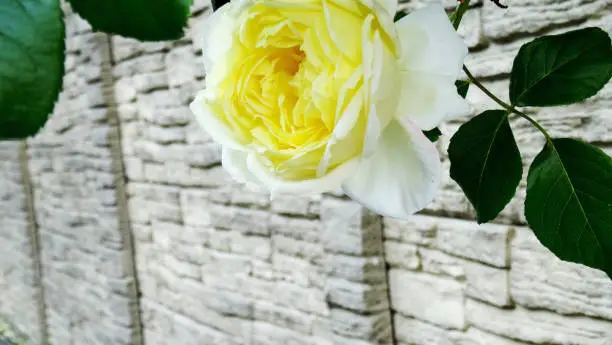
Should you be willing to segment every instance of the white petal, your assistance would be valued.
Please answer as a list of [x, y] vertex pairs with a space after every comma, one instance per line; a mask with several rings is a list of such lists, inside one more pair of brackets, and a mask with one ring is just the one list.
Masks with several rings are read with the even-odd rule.
[[376, 149], [378, 145], [381, 134], [381, 129], [382, 127], [378, 115], [377, 109], [375, 104], [371, 104], [365, 134], [363, 146], [362, 157], [367, 158], [376, 153]]
[[224, 168], [230, 175], [234, 179], [238, 182], [246, 185], [250, 190], [262, 190], [261, 182], [248, 170], [247, 162], [248, 152], [233, 150], [225, 147], [222, 150], [222, 164]]
[[406, 116], [413, 122], [422, 129], [429, 130], [439, 125], [442, 121], [451, 117], [468, 114], [470, 110], [468, 105], [457, 93], [454, 84], [460, 75], [463, 62], [467, 54], [467, 47], [461, 38], [456, 32], [442, 6], [434, 5], [414, 12], [403, 18], [396, 24], [399, 38], [401, 53], [399, 62], [401, 73], [401, 92], [399, 108], [402, 116]]
[[398, 6], [398, 0], [374, 0], [385, 9], [385, 11], [393, 17], [396, 14]]
[[[372, 78], [370, 81], [370, 88], [371, 102], [375, 103], [378, 116], [382, 127], [385, 127], [397, 113], [398, 103], [401, 93], [401, 75], [399, 71], [395, 57], [383, 44], [379, 31], [375, 31], [372, 43], [373, 50], [372, 71]], [[364, 41], [364, 52], [368, 46]]]
[[354, 127], [361, 113], [361, 110], [363, 106], [363, 97], [364, 97], [362, 89], [359, 89], [346, 107], [342, 113], [333, 130], [332, 135], [334, 139], [342, 139], [348, 135]]
[[263, 164], [255, 153], [250, 153], [247, 159], [247, 164], [250, 171], [272, 194], [292, 194], [296, 195], [313, 194], [336, 190], [340, 188], [342, 184], [350, 175], [354, 174], [359, 165], [358, 159], [351, 160], [341, 165], [330, 172], [323, 177], [309, 180], [297, 181], [288, 181], [279, 179]]
[[382, 215], [397, 218], [407, 218], [423, 208], [432, 201], [438, 189], [441, 177], [441, 164], [438, 151], [435, 147], [422, 133], [417, 127], [407, 121], [393, 120], [383, 132], [376, 153], [368, 159], [362, 162], [355, 174], [344, 183], [343, 190], [349, 196], [373, 211]]
[[424, 130], [429, 130], [437, 126], [443, 121], [451, 118], [469, 114], [470, 108], [467, 102], [459, 96], [454, 83], [455, 79], [444, 75], [438, 75], [419, 72], [404, 72], [401, 73], [402, 77], [402, 90], [398, 110], [400, 113], [398, 115], [406, 117], [420, 128]]
[[204, 64], [206, 73], [210, 73], [214, 64], [221, 61], [232, 45], [237, 23], [236, 21], [237, 15], [249, 2], [248, 0], [233, 0], [212, 13], [197, 30], [197, 37], [195, 40], [196, 45], [203, 51]]
[[212, 138], [216, 142], [226, 147], [236, 150], [242, 151], [246, 150], [244, 147], [227, 126], [219, 120], [213, 109], [207, 104], [206, 94], [206, 90], [198, 92], [195, 99], [189, 106], [191, 111], [195, 116], [195, 118], [198, 123]]
[[460, 73], [465, 58], [468, 52], [467, 46], [454, 29], [442, 6], [438, 5], [432, 5], [423, 9], [417, 10], [406, 16], [396, 23], [396, 27], [401, 51], [400, 69], [425, 72], [447, 75], [456, 80]]

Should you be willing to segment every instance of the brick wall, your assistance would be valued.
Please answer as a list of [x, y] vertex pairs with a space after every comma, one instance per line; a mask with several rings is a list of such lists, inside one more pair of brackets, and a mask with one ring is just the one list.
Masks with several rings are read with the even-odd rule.
[[130, 229], [122, 210], [121, 199], [125, 198], [122, 183], [124, 177], [120, 168], [121, 156], [118, 150], [118, 129], [114, 106], [109, 93], [113, 81], [106, 76], [110, 73], [109, 44], [107, 35], [92, 32], [88, 25], [65, 7], [67, 32], [66, 49], [66, 71], [63, 88], [53, 118], [37, 136], [28, 142], [28, 167], [33, 185], [34, 219], [38, 226], [42, 267], [42, 285], [44, 289], [44, 306], [48, 328], [48, 342], [53, 345], [77, 344], [100, 345], [141, 345], [132, 252], [129, 240]]
[[[382, 219], [337, 193], [302, 198], [277, 197], [246, 190], [231, 181], [220, 165], [220, 149], [193, 120], [187, 106], [205, 78], [196, 33], [211, 12], [208, 1], [196, 1], [186, 38], [175, 42], [146, 43], [95, 33], [66, 7], [68, 32], [65, 86], [54, 116], [42, 132], [29, 142], [27, 152], [15, 142], [0, 145], [0, 252], [15, 254], [0, 257], [0, 315], [38, 344], [46, 337], [50, 344], [159, 345], [163, 344], [198, 345], [449, 345], [571, 344], [602, 345], [612, 337], [612, 282], [601, 272], [560, 261], [539, 244], [525, 223], [522, 208], [524, 180], [517, 196], [493, 224], [477, 226], [468, 202], [447, 175], [438, 197], [430, 207], [408, 221]], [[466, 15], [461, 31], [472, 51], [466, 64], [500, 95], [507, 96], [508, 76], [514, 54], [532, 35], [553, 33], [588, 25], [598, 25], [612, 32], [612, 4], [607, 0], [508, 0], [511, 9], [502, 11], [486, 0], [476, 2]], [[610, 150], [611, 134], [612, 85], [608, 85], [600, 94], [580, 105], [540, 110], [526, 109], [556, 135], [577, 135]], [[520, 119], [511, 121], [527, 167], [541, 147], [539, 134]], [[476, 113], [494, 105], [474, 88], [467, 95]], [[465, 119], [444, 124], [440, 150], [445, 153], [450, 136]], [[413, 9], [435, 1], [413, 0], [402, 6]], [[456, 1], [445, 0], [449, 10]], [[37, 237], [41, 255], [37, 256]]]

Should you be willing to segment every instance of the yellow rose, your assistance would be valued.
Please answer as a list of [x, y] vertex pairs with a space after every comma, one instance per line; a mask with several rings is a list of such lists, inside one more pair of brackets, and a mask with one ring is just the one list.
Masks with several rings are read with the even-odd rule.
[[414, 12], [394, 24], [393, 19], [397, 9], [397, 0], [233, 0], [211, 15], [202, 38], [207, 87], [198, 94], [191, 107], [198, 121], [223, 148], [222, 163], [229, 173], [240, 182], [264, 187], [274, 193], [315, 193], [342, 188], [346, 194], [378, 213], [403, 219], [424, 207], [435, 197], [441, 174], [440, 158], [435, 147], [421, 132], [431, 129], [450, 116], [464, 114], [469, 110], [454, 85], [468, 50], [454, 30], [441, 6], [434, 6]]

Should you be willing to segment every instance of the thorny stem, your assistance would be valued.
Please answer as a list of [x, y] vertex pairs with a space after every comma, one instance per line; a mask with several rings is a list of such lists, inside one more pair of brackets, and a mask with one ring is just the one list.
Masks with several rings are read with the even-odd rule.
[[463, 70], [466, 74], [472, 83], [488, 96], [494, 101], [510, 113], [513, 113], [523, 118], [528, 121], [540, 131], [546, 137], [547, 141], [551, 141], [551, 138], [549, 134], [538, 122], [528, 115], [521, 111], [517, 109], [512, 105], [505, 102], [495, 95], [484, 86], [481, 82], [477, 80], [464, 64]]

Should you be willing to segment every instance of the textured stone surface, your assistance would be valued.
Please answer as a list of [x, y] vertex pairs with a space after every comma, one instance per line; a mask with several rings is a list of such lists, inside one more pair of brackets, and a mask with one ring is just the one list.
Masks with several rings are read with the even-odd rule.
[[398, 270], [390, 270], [389, 275], [390, 292], [392, 307], [401, 314], [423, 320], [449, 328], [462, 329], [466, 326], [464, 310], [464, 291], [463, 285], [452, 279]]
[[507, 267], [509, 263], [509, 250], [508, 244], [510, 232], [507, 227], [488, 224], [478, 225], [471, 221], [462, 222], [457, 220], [451, 221], [440, 221], [438, 225], [437, 234], [437, 247], [448, 253], [482, 262], [488, 264], [499, 267]]
[[475, 326], [495, 334], [540, 344], [561, 344], [565, 345], [592, 344], [598, 344], [612, 337], [612, 329], [609, 322], [597, 320], [579, 316], [563, 316], [545, 311], [528, 310], [521, 308], [510, 310], [500, 309], [469, 299], [466, 304], [466, 314], [469, 322]]
[[517, 237], [513, 242], [512, 269], [510, 278], [512, 298], [519, 304], [532, 308], [543, 308], [565, 314], [584, 314], [612, 320], [612, 282], [603, 272], [585, 267], [581, 265], [564, 262], [554, 257], [546, 248], [542, 247], [533, 234], [529, 229], [522, 228], [517, 231]]
[[32, 176], [36, 219], [39, 227], [49, 340], [50, 345], [77, 343], [96, 345], [141, 345], [132, 257], [128, 240], [130, 229], [121, 202], [122, 192], [117, 182], [122, 179], [121, 156], [117, 149], [118, 131], [116, 120], [112, 117], [113, 101], [108, 88], [111, 84], [108, 36], [94, 33], [65, 6], [67, 31], [66, 52], [74, 65], [68, 66], [64, 80], [64, 88], [53, 115], [42, 131], [29, 142], [29, 164]]
[[606, 0], [569, 0], [560, 2], [553, 0], [512, 0], [509, 9], [505, 11], [500, 11], [492, 2], [484, 1], [483, 14], [483, 19], [482, 23], [485, 36], [495, 39], [499, 39], [518, 34], [532, 34], [552, 26], [565, 24], [569, 24], [587, 19], [594, 16], [602, 11], [610, 3]]
[[0, 323], [7, 322], [19, 332], [28, 336], [33, 343], [40, 343], [43, 338], [38, 301], [40, 290], [40, 285], [35, 268], [36, 260], [29, 227], [28, 202], [27, 191], [24, 184], [23, 167], [20, 161], [23, 148], [22, 143], [16, 142], [0, 142], [0, 307]]
[[486, 332], [474, 327], [470, 327], [464, 332], [446, 329], [412, 318], [407, 318], [401, 315], [397, 314], [395, 318], [396, 336], [400, 345], [401, 344], [428, 345], [436, 344], [434, 345], [518, 345], [522, 343]]
[[[109, 37], [92, 33], [85, 20], [67, 15], [67, 58], [63, 92], [53, 118], [40, 135], [30, 141], [28, 165], [33, 177], [35, 212], [41, 235], [49, 344], [140, 344], [139, 315], [144, 344], [227, 345], [391, 345], [394, 339], [401, 345], [481, 345], [558, 344], [605, 345], [607, 331], [612, 329], [612, 285], [602, 273], [576, 264], [562, 263], [541, 246], [525, 226], [522, 203], [525, 193], [525, 177], [521, 182], [517, 194], [492, 225], [477, 226], [471, 206], [450, 176], [446, 150], [450, 137], [467, 118], [454, 119], [443, 125], [439, 145], [445, 170], [439, 195], [423, 213], [404, 221], [377, 217], [338, 193], [305, 197], [269, 195], [237, 186], [220, 167], [220, 148], [194, 121], [187, 105], [205, 82], [197, 29], [206, 24], [210, 2], [197, 0], [186, 38], [173, 42], [142, 43], [114, 36], [110, 39], [113, 61], [104, 58]], [[511, 9], [499, 10], [489, 0], [473, 1], [460, 30], [472, 52], [465, 62], [486, 86], [507, 100], [508, 76], [516, 51], [536, 33], [557, 33], [594, 24], [612, 32], [612, 9], [606, 0], [506, 0]], [[32, 249], [26, 230], [28, 225], [16, 143], [0, 143], [0, 252], [13, 254], [0, 257], [0, 318], [7, 318], [16, 328], [32, 335], [42, 334], [36, 312]], [[607, 148], [612, 140], [609, 110], [612, 105], [612, 84], [582, 104], [560, 108], [526, 109], [556, 136], [578, 136]], [[543, 143], [541, 136], [522, 119], [510, 119], [527, 168]], [[475, 114], [497, 106], [473, 86], [467, 95]], [[140, 295], [140, 311], [136, 307], [132, 262], [136, 268]], [[412, 0], [401, 5], [411, 10], [439, 0]], [[121, 181], [126, 181], [127, 208], [122, 206]], [[450, 11], [457, 1], [443, 0], [444, 7]], [[125, 235], [131, 228], [135, 253]], [[124, 177], [117, 169], [117, 161], [124, 163]], [[112, 82], [103, 72], [111, 68]], [[113, 121], [114, 110], [120, 122]]]
[[466, 292], [468, 296], [502, 307], [511, 305], [509, 286], [509, 271], [488, 266], [478, 263], [470, 262], [466, 262], [464, 266], [467, 284]]

